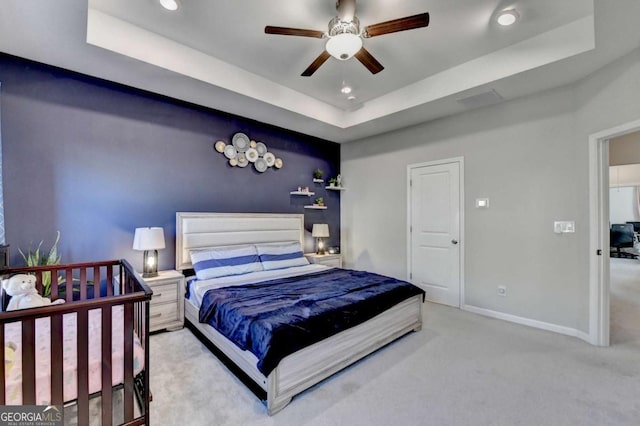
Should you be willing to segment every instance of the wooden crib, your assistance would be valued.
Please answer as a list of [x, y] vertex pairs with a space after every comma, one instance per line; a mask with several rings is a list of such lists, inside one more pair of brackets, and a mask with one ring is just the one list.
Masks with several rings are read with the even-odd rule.
[[[151, 397], [149, 387], [149, 302], [153, 293], [126, 260], [7, 269], [1, 272], [5, 278], [18, 273], [36, 275], [38, 291], [42, 294], [43, 275], [51, 274], [51, 299], [65, 298], [66, 303], [0, 313], [0, 344], [15, 344], [7, 341], [10, 330], [19, 336], [21, 351], [21, 386], [9, 383], [9, 370], [17, 365], [6, 366], [5, 350], [0, 350], [0, 405], [64, 405], [65, 424], [71, 421], [80, 425], [96, 423], [96, 412], [90, 417], [90, 401], [98, 401], [97, 407], [101, 406], [98, 424], [111, 425], [115, 422], [127, 425], [149, 424], [148, 414]], [[48, 364], [44, 369], [49, 376], [42, 379], [42, 354], [38, 352], [48, 338], [39, 336], [45, 327], [50, 337], [49, 355], [43, 361]], [[69, 336], [74, 333], [76, 343], [69, 350]], [[22, 399], [21, 403], [12, 402], [20, 392]], [[75, 359], [75, 367], [68, 367], [72, 363], [65, 359], [71, 357]], [[117, 355], [111, 351], [121, 347], [123, 351]], [[116, 393], [121, 404], [115, 404], [114, 397]], [[68, 418], [70, 414], [78, 419], [76, 423]], [[76, 384], [69, 390], [69, 380]], [[41, 397], [43, 390], [50, 397]], [[7, 296], [3, 293], [3, 307]], [[114, 334], [122, 337], [115, 340]]]

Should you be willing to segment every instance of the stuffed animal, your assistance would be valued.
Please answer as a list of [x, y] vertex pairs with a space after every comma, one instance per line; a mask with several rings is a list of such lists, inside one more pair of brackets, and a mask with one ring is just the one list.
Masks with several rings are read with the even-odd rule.
[[34, 275], [17, 274], [2, 282], [2, 286], [5, 292], [12, 297], [7, 307], [7, 311], [45, 306], [55, 304], [64, 303], [64, 299], [58, 299], [53, 302], [49, 299], [39, 295], [35, 287], [36, 279]]

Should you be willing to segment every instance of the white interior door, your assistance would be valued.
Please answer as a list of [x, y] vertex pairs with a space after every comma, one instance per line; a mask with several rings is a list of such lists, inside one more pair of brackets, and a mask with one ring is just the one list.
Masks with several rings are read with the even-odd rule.
[[412, 282], [426, 290], [427, 300], [460, 308], [460, 265], [461, 251], [460, 230], [461, 226], [460, 197], [461, 190], [460, 186], [461, 178], [460, 162], [455, 161], [440, 164], [411, 166], [409, 170], [410, 174], [409, 252], [409, 275]]

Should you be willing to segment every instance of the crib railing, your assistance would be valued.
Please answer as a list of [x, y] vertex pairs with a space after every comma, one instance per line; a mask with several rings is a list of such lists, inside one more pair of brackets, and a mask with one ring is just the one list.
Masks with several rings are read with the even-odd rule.
[[[89, 311], [101, 310], [101, 347], [102, 363], [101, 380], [102, 388], [100, 392], [102, 410], [101, 425], [113, 425], [112, 372], [112, 308], [121, 305], [124, 312], [124, 370], [122, 416], [126, 425], [149, 424], [148, 418], [150, 398], [149, 381], [149, 301], [153, 293], [127, 261], [123, 260], [20, 268], [13, 268], [2, 271], [5, 277], [21, 273], [36, 275], [38, 292], [43, 293], [43, 278], [50, 274], [51, 290], [51, 299], [64, 298], [67, 303], [0, 313], [0, 344], [5, 345], [5, 324], [21, 321], [22, 331], [22, 405], [36, 405], [36, 341], [36, 319], [49, 318], [51, 322], [51, 357], [50, 361], [51, 383], [51, 405], [61, 405], [70, 401], [64, 401], [63, 390], [63, 315], [75, 312], [77, 317], [77, 424], [89, 424]], [[142, 385], [137, 387], [134, 375], [134, 332], [144, 350], [144, 370], [137, 376]], [[0, 405], [5, 405], [5, 351], [0, 349]], [[139, 404], [140, 415], [135, 418], [134, 409], [134, 394]], [[3, 307], [6, 296], [3, 291]]]

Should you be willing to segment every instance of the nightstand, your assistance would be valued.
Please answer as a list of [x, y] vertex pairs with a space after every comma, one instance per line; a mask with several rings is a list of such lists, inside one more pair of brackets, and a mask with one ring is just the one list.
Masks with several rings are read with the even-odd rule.
[[322, 264], [327, 266], [341, 268], [342, 266], [342, 258], [340, 254], [329, 254], [321, 255], [313, 253], [306, 253], [304, 255], [310, 263]]
[[177, 271], [174, 270], [158, 271], [158, 277], [142, 278], [154, 293], [150, 302], [150, 311], [149, 315], [150, 327], [151, 332], [163, 329], [166, 329], [171, 331], [181, 329], [184, 325], [184, 283], [185, 277]]

